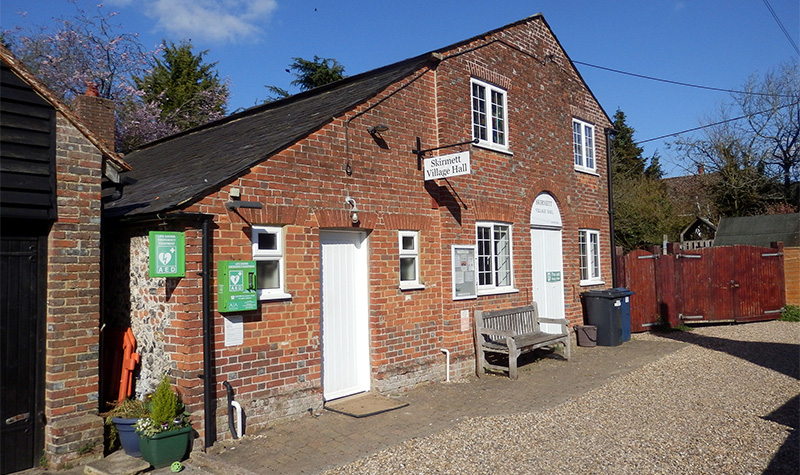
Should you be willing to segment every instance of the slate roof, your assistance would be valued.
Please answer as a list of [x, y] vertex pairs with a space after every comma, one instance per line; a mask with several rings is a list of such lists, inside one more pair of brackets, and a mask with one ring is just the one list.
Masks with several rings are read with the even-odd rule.
[[800, 247], [800, 213], [788, 214], [764, 215], [729, 218], [722, 217], [715, 237], [714, 246], [733, 245], [745, 245], [769, 247], [771, 242], [783, 242], [786, 247]]

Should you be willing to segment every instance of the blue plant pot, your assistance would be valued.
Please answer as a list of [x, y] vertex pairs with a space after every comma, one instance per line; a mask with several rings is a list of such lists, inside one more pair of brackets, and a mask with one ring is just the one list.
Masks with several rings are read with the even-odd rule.
[[134, 424], [139, 420], [135, 418], [127, 418], [113, 417], [112, 421], [116, 426], [121, 444], [126, 454], [133, 457], [141, 457], [141, 454], [139, 444], [139, 435], [134, 430]]
[[192, 426], [187, 426], [180, 429], [157, 434], [151, 437], [140, 436], [139, 444], [142, 457], [155, 468], [159, 468], [169, 466], [174, 462], [181, 461], [185, 459], [189, 450], [192, 433]]

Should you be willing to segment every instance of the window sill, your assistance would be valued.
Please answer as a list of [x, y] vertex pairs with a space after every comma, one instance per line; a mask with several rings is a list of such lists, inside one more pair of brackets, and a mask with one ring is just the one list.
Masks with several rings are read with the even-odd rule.
[[263, 293], [259, 294], [258, 299], [260, 301], [269, 301], [288, 300], [292, 300], [292, 295], [288, 293], [282, 292], [275, 292], [273, 293]]
[[519, 293], [519, 289], [514, 288], [510, 287], [504, 287], [502, 288], [494, 288], [490, 289], [488, 288], [482, 289], [478, 289], [477, 294], [478, 296], [495, 295]]
[[582, 167], [575, 166], [574, 171], [598, 177], [600, 176], [595, 169], [591, 169]]
[[589, 281], [580, 281], [580, 286], [583, 287], [592, 286], [605, 285], [605, 281], [597, 280], [593, 280]]
[[398, 287], [401, 291], [414, 290], [423, 290], [425, 289], [425, 285], [421, 283], [400, 283]]
[[475, 147], [477, 147], [489, 150], [508, 155], [512, 156], [515, 154], [507, 147], [493, 144], [489, 142], [479, 142], [478, 144], [474, 144]]

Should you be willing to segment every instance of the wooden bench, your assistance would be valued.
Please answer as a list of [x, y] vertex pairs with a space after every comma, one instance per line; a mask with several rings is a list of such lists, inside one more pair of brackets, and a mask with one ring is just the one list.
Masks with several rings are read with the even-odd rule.
[[[517, 364], [517, 359], [521, 354], [535, 349], [560, 343], [564, 345], [564, 356], [569, 361], [571, 354], [571, 340], [567, 320], [540, 317], [535, 301], [532, 305], [505, 310], [489, 311], [475, 311], [476, 364], [478, 377], [482, 377], [486, 370], [495, 370], [508, 371], [510, 379], [518, 379]], [[508, 355], [508, 367], [488, 363], [486, 353], [496, 353]], [[546, 333], [540, 330], [540, 323], [556, 324], [560, 326], [560, 332], [555, 334], [551, 333]]]

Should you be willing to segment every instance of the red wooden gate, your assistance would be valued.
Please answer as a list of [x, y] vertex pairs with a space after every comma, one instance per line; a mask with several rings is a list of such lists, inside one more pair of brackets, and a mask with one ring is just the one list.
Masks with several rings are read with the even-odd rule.
[[695, 322], [740, 322], [776, 319], [785, 303], [785, 298], [782, 245], [778, 244], [774, 249], [749, 246], [728, 246], [682, 251], [675, 245], [670, 245], [668, 254], [662, 254], [657, 247], [651, 252], [638, 250], [618, 258], [618, 283], [636, 293], [631, 299], [632, 331], [644, 331], [661, 322], [667, 322], [671, 325]]

